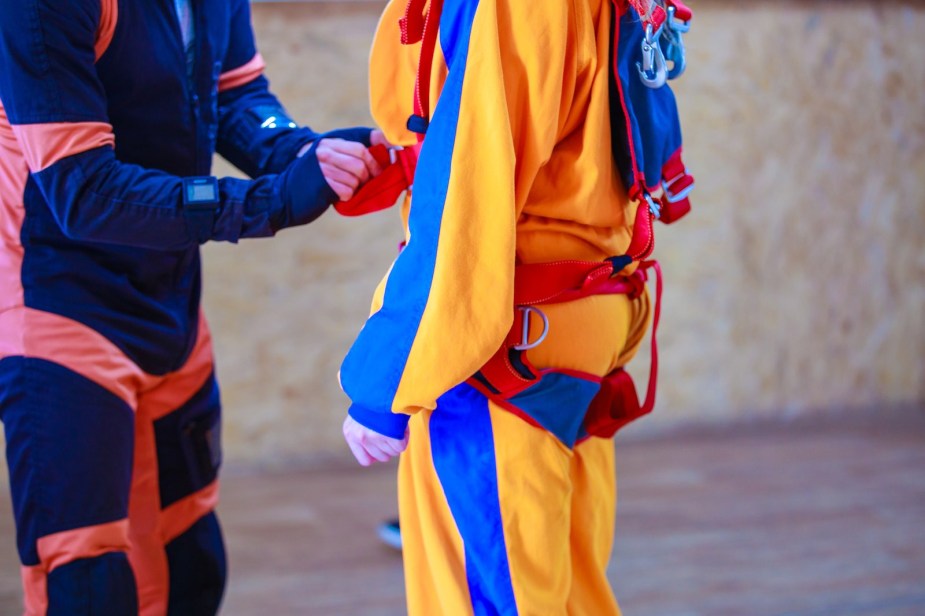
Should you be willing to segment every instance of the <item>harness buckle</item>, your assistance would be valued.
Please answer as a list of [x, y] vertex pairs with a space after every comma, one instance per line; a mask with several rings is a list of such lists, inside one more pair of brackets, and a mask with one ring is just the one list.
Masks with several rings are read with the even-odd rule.
[[[695, 185], [693, 178], [690, 177], [686, 171], [677, 177], [669, 180], [663, 180], [661, 182], [665, 200], [669, 203], [676, 203], [688, 198]], [[672, 188], [676, 184], [682, 184], [681, 190], [673, 192]], [[688, 177], [691, 181], [685, 181]]]
[[652, 197], [646, 190], [643, 193], [644, 198], [648, 205], [649, 210], [653, 217], [657, 219], [661, 218], [661, 207]]
[[[547, 337], [549, 330], [549, 321], [547, 316], [538, 308], [531, 306], [517, 306], [517, 308], [522, 314], [522, 318], [523, 322], [522, 327], [521, 343], [512, 347], [516, 351], [524, 351], [532, 349], [540, 345]], [[537, 315], [541, 318], [543, 325], [543, 331], [539, 338], [533, 342], [529, 341], [530, 319], [531, 312]]]
[[641, 44], [642, 62], [637, 62], [636, 66], [640, 79], [645, 86], [652, 89], [657, 89], [662, 87], [668, 79], [668, 70], [666, 60], [659, 43], [659, 39], [665, 29], [663, 24], [656, 32], [650, 22], [646, 27], [644, 39]]

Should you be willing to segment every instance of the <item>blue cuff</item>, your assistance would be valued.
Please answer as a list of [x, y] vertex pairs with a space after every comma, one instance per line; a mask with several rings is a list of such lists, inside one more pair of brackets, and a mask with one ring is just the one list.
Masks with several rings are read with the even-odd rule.
[[355, 420], [362, 425], [383, 435], [400, 440], [404, 438], [410, 417], [404, 414], [398, 414], [389, 412], [375, 411], [352, 404], [347, 413]]
[[368, 127], [352, 127], [333, 130], [316, 137], [316, 139], [331, 138], [339, 138], [348, 141], [358, 142], [370, 148], [371, 143], [371, 134], [373, 129]]
[[313, 150], [294, 161], [279, 177], [281, 185], [281, 195], [285, 210], [277, 213], [274, 224], [276, 230], [309, 223], [319, 216], [333, 203], [340, 200], [325, 179]]

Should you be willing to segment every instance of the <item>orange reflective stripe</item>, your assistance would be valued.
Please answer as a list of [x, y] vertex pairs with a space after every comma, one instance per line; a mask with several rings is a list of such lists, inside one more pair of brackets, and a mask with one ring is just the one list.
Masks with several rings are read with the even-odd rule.
[[47, 573], [42, 565], [28, 567], [23, 565], [21, 568], [21, 578], [23, 586], [24, 598], [24, 616], [45, 616], [48, 608], [47, 587]]
[[131, 545], [128, 555], [129, 562], [135, 576], [138, 595], [139, 615], [164, 615], [167, 610], [169, 575], [168, 564], [159, 531], [160, 498], [159, 494], [157, 458], [153, 422], [140, 407], [136, 415], [135, 445], [129, 503], [130, 537]]
[[101, 16], [94, 47], [95, 57], [98, 60], [107, 50], [112, 40], [114, 34], [118, 16], [118, 0], [101, 0]]
[[24, 215], [23, 195], [29, 172], [20, 147], [1, 102], [0, 104], [0, 286], [4, 291], [0, 296], [0, 312], [24, 303], [21, 276], [23, 249], [20, 238]]
[[28, 167], [34, 173], [49, 167], [64, 158], [106, 145], [114, 147], [115, 140], [112, 125], [102, 122], [65, 122], [22, 125], [13, 125], [13, 131], [17, 137]]
[[252, 81], [261, 75], [265, 67], [265, 63], [259, 51], [249, 62], [237, 68], [233, 69], [221, 74], [219, 81], [219, 91], [221, 92], [241, 86]]
[[38, 358], [57, 363], [81, 375], [113, 393], [135, 410], [137, 404], [137, 391], [151, 386], [158, 378], [144, 372], [103, 335], [80, 323], [62, 316], [25, 307], [19, 307], [0, 313], [0, 359], [9, 356], [24, 356]]
[[139, 399], [139, 406], [149, 420], [154, 421], [178, 409], [203, 387], [213, 370], [213, 352], [210, 333], [205, 319], [201, 314], [199, 323], [197, 340], [184, 366], [176, 372], [167, 375], [149, 390], [142, 393]]
[[219, 482], [217, 479], [206, 487], [172, 504], [161, 513], [160, 531], [162, 540], [165, 545], [178, 537], [188, 530], [193, 524], [216, 508], [219, 496]]
[[51, 572], [58, 567], [81, 558], [90, 558], [114, 551], [127, 551], [129, 547], [128, 534], [129, 521], [124, 519], [113, 522], [61, 532], [39, 538], [37, 542], [37, 550], [41, 561], [47, 572]]

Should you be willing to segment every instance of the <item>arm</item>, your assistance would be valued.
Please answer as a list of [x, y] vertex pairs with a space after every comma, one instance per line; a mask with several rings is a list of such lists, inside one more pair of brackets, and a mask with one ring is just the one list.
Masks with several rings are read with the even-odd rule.
[[99, 0], [75, 0], [64, 4], [47, 0], [4, 0], [0, 5], [0, 99], [33, 178], [65, 234], [76, 239], [163, 249], [182, 249], [210, 239], [236, 241], [240, 238], [271, 235], [281, 228], [307, 223], [322, 213], [337, 197], [326, 183], [316, 158], [304, 157], [280, 175], [269, 175], [252, 182], [228, 178], [214, 180], [214, 202], [205, 207], [184, 207], [184, 180], [166, 173], [120, 162], [115, 156], [113, 131], [107, 116], [107, 104], [103, 88], [96, 75], [94, 45], [101, 12]]
[[[245, 0], [234, 0], [229, 38], [230, 44], [222, 64], [222, 73], [219, 79], [219, 125], [217, 152], [252, 178], [269, 173], [279, 173], [293, 161], [305, 145], [319, 136], [309, 128], [297, 125], [269, 89], [269, 82], [263, 74], [264, 62], [256, 48], [252, 29], [249, 2]], [[327, 134], [369, 146], [370, 128], [356, 128], [337, 131]]]
[[517, 222], [539, 168], [547, 161], [562, 132], [576, 73], [573, 51], [569, 48], [570, 2], [525, 3], [514, 0], [477, 2], [447, 1], [441, 21], [441, 45], [449, 70], [424, 143], [416, 176], [409, 223], [410, 240], [381, 285], [381, 300], [348, 354], [341, 369], [341, 384], [352, 401], [349, 416], [367, 428], [394, 439], [402, 439], [410, 412], [435, 408], [436, 398], [474, 374], [499, 347], [511, 324]]

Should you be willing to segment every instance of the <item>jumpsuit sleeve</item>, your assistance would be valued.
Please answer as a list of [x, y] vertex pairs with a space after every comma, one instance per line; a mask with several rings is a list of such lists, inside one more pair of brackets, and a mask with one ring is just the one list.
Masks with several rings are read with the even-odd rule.
[[325, 181], [316, 160], [306, 160], [294, 174], [291, 167], [279, 175], [268, 175], [251, 182], [227, 177], [216, 180], [214, 206], [194, 208], [184, 206], [184, 180], [178, 176], [118, 161], [114, 149], [115, 137], [107, 113], [107, 98], [94, 66], [100, 52], [95, 48], [102, 10], [100, 0], [3, 0], [0, 4], [0, 100], [35, 185], [42, 194], [63, 232], [73, 239], [169, 250], [188, 248], [209, 240], [236, 241], [240, 238], [272, 235], [281, 228], [310, 222], [338, 198]]
[[[269, 88], [269, 83], [263, 72], [265, 64], [256, 47], [251, 22], [249, 0], [234, 0], [230, 32], [230, 44], [222, 64], [219, 80], [219, 124], [217, 152], [252, 178], [269, 173], [280, 173], [295, 158], [302, 147], [319, 136], [308, 127], [301, 127], [293, 120]], [[370, 128], [359, 127], [354, 129], [345, 129], [326, 135], [369, 144]]]
[[352, 403], [348, 414], [366, 427], [395, 438], [403, 437], [410, 412], [435, 408], [437, 398], [475, 373], [500, 346], [512, 323], [513, 283], [516, 242], [516, 223], [540, 167], [548, 160], [558, 139], [575, 82], [576, 62], [569, 35], [573, 26], [571, 2], [524, 2], [520, 0], [446, 0], [440, 24], [440, 46], [449, 70], [424, 141], [417, 169], [409, 219], [409, 240], [383, 281], [372, 313], [342, 364], [341, 383]]

